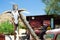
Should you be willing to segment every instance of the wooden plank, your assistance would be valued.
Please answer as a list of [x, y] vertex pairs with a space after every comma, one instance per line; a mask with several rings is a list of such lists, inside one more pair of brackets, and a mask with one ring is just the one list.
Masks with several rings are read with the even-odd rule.
[[27, 22], [22, 14], [20, 14], [20, 18], [21, 18], [23, 22], [26, 26], [31, 34], [35, 40], [40, 40], [31, 27], [28, 22]]

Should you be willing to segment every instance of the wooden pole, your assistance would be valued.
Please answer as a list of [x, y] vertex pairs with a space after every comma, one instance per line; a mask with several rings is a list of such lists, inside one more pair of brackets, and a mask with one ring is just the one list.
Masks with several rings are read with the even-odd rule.
[[[16, 28], [15, 23], [13, 22], [13, 25], [14, 25], [14, 40], [16, 40], [16, 34], [18, 34], [15, 32], [17, 28]], [[16, 4], [13, 5], [13, 12], [15, 10], [15, 11], [18, 11], [18, 5]], [[14, 19], [14, 18], [13, 19]], [[13, 20], [14, 21], [14, 20]]]
[[26, 26], [31, 34], [35, 40], [40, 40], [31, 27], [25, 19], [23, 15], [21, 14], [20, 13], [20, 17], [23, 22]]

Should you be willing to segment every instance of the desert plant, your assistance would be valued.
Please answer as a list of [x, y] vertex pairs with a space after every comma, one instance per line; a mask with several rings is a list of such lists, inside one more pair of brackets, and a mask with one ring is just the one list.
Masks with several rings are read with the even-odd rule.
[[8, 21], [6, 21], [1, 23], [0, 24], [0, 33], [6, 34], [10, 34], [14, 32], [14, 28], [12, 24]]

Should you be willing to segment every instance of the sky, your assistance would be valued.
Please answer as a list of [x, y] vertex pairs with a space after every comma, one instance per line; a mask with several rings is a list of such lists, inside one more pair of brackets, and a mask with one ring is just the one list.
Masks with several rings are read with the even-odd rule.
[[18, 8], [21, 9], [25, 9], [29, 12], [31, 13], [26, 14], [28, 13], [24, 13], [24, 15], [28, 16], [29, 15], [42, 15], [46, 14], [44, 10], [45, 8], [45, 4], [41, 1], [43, 0], [0, 0], [0, 14], [4, 12], [4, 11], [11, 10], [12, 10], [12, 5], [14, 4], [18, 4]]

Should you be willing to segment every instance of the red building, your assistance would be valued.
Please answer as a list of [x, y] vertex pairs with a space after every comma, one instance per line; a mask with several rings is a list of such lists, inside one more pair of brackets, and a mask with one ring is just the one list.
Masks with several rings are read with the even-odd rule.
[[44, 24], [48, 24], [46, 25], [51, 26], [51, 28], [57, 28], [55, 27], [60, 25], [60, 16], [58, 15], [54, 16], [56, 15], [38, 15], [36, 16], [26, 16], [26, 20], [28, 21], [32, 28], [38, 28], [39, 26], [39, 28]]
[[31, 26], [32, 28], [36, 28], [39, 27], [40, 28], [44, 23], [48, 25], [50, 25], [50, 22], [51, 16], [41, 15], [37, 16], [28, 16], [27, 17], [26, 16], [27, 20]]

